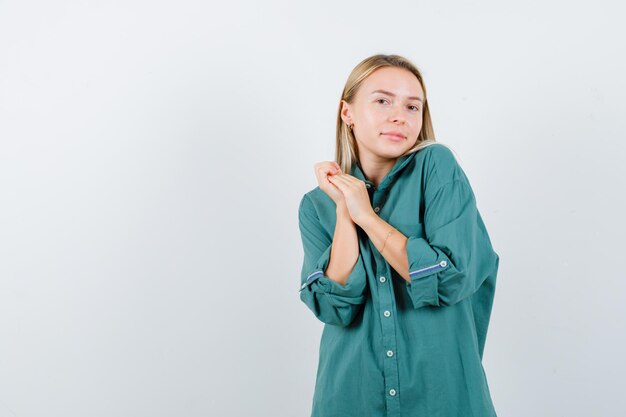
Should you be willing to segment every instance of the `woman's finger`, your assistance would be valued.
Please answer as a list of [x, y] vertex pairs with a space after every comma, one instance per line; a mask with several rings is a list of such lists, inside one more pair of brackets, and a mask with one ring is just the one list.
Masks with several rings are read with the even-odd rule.
[[[356, 188], [361, 187], [361, 185], [362, 181], [350, 175], [346, 174], [337, 174], [332, 176], [333, 179], [335, 179], [343, 184], [347, 187], [352, 187]], [[363, 186], [364, 188], [364, 184], [363, 182]]]
[[328, 175], [328, 180], [334, 185], [341, 189], [345, 188], [348, 185], [342, 177], [343, 174], [337, 174], [333, 175]]

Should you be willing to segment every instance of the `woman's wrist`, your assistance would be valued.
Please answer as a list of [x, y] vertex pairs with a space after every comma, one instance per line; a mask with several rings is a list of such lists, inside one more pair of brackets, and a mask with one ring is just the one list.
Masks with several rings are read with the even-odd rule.
[[336, 211], [337, 219], [340, 220], [348, 220], [352, 221], [349, 211], [345, 202], [345, 200], [344, 199], [341, 203], [337, 204]]

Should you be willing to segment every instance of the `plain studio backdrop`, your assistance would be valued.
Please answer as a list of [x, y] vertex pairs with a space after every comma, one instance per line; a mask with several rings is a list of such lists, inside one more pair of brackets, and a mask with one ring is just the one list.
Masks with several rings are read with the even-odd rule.
[[473, 187], [495, 249], [501, 258], [496, 294], [483, 362], [499, 417], [624, 416], [626, 405], [623, 387], [626, 343], [625, 275], [623, 271], [626, 200], [623, 167], [626, 144], [623, 11], [618, 2], [473, 1], [337, 2], [247, 1], [118, 1], [0, 1], [0, 417], [201, 416], [309, 416], [322, 326], [298, 295], [303, 254], [296, 215], [301, 195], [317, 186], [312, 165], [334, 158], [335, 122], [341, 90], [354, 65], [376, 52], [405, 55], [423, 71], [437, 139], [455, 149]]

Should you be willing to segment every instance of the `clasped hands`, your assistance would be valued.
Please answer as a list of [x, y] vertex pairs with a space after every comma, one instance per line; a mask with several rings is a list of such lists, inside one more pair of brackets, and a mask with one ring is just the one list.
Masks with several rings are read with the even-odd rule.
[[337, 205], [338, 215], [342, 211], [351, 218], [354, 223], [362, 227], [377, 216], [371, 206], [369, 194], [366, 187], [365, 182], [351, 175], [342, 173], [338, 164], [331, 161], [323, 161], [315, 164], [314, 168], [319, 186]]

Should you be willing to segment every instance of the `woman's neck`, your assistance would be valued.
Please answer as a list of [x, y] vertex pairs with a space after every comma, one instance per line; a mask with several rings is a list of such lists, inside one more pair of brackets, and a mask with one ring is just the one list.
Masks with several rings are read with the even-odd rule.
[[394, 159], [374, 158], [362, 157], [359, 162], [364, 175], [367, 179], [373, 183], [375, 187], [378, 187], [384, 177], [388, 174], [395, 164], [398, 158]]

